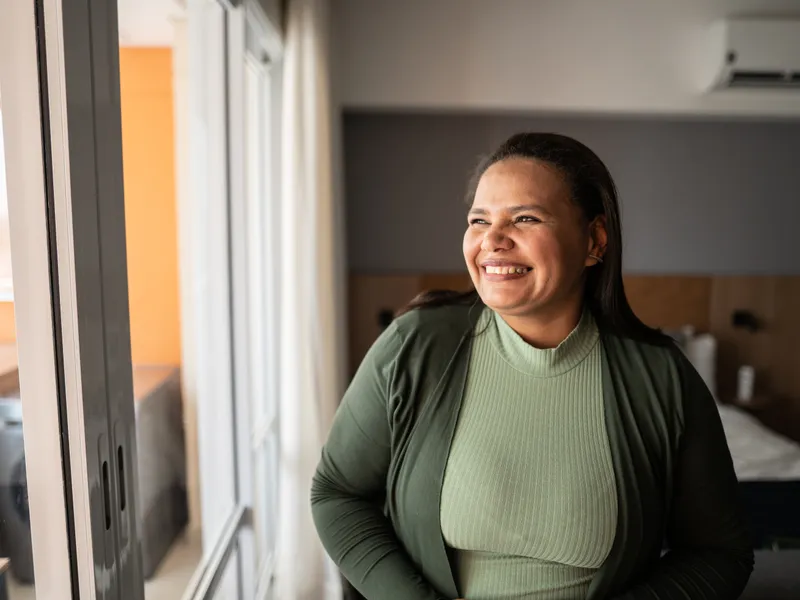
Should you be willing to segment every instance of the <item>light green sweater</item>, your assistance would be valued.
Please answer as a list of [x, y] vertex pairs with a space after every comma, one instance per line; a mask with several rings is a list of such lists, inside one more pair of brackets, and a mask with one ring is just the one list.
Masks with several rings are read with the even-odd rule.
[[528, 345], [495, 312], [484, 310], [471, 356], [463, 404], [444, 478], [441, 507], [441, 528], [447, 544], [457, 550], [456, 572], [463, 595], [470, 600], [573, 600], [585, 598], [595, 573], [611, 551], [617, 524], [617, 497], [611, 453], [604, 419], [601, 348], [597, 326], [588, 311], [574, 331], [557, 348], [542, 350]]
[[[481, 337], [474, 331], [481, 305], [472, 303], [413, 310], [396, 319], [371, 348], [345, 394], [325, 444], [311, 490], [312, 513], [322, 542], [344, 575], [367, 600], [449, 600], [465, 597], [455, 577], [452, 552], [445, 545], [441, 525], [442, 484], [463, 399], [474, 342]], [[647, 340], [628, 337], [608, 323], [599, 322], [604, 414], [611, 450], [619, 510], [613, 548], [594, 577], [586, 600], [735, 600], [741, 596], [753, 568], [753, 552], [738, 502], [738, 485], [717, 407], [700, 376], [673, 342], [652, 336]]]

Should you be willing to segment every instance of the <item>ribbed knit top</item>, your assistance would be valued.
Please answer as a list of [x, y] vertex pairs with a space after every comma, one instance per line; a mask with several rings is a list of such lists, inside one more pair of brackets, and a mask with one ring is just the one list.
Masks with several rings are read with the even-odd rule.
[[586, 311], [575, 329], [556, 349], [538, 349], [528, 344], [495, 313], [486, 309], [476, 330], [463, 404], [445, 473], [440, 511], [443, 535], [448, 545], [457, 550], [457, 577], [462, 595], [469, 600], [577, 600], [585, 597], [592, 578], [611, 550], [617, 525], [617, 498], [613, 467], [604, 418], [599, 334], [592, 316]]

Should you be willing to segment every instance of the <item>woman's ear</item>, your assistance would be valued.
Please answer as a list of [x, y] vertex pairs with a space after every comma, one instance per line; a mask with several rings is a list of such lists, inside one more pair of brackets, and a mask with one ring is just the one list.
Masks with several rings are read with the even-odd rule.
[[608, 236], [606, 226], [606, 219], [605, 215], [598, 215], [590, 224], [590, 231], [589, 250], [586, 262], [586, 266], [591, 266], [602, 262], [606, 251]]

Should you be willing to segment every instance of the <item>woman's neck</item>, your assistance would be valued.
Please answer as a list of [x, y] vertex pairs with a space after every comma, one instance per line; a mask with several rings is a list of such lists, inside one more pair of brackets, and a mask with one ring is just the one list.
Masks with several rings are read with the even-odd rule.
[[520, 315], [509, 315], [499, 314], [503, 319], [517, 334], [529, 344], [540, 349], [555, 348], [564, 341], [577, 326], [581, 319], [583, 308], [581, 298], [576, 302], [571, 302], [567, 305], [561, 304], [556, 311], [540, 310], [534, 314]]

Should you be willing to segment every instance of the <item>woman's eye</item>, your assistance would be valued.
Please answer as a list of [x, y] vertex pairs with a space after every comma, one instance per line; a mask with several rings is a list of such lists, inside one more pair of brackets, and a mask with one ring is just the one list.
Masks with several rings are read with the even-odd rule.
[[479, 218], [474, 218], [469, 221], [469, 224], [474, 226], [475, 225], [484, 225], [488, 223], [484, 220]]
[[543, 222], [539, 218], [532, 216], [519, 216], [516, 220], [516, 222], [527, 222], [538, 223]]

